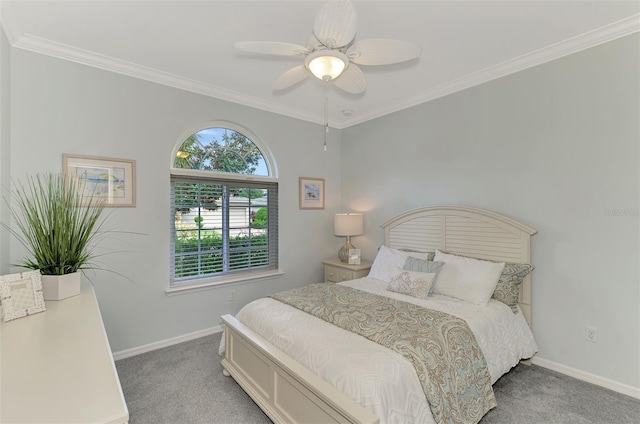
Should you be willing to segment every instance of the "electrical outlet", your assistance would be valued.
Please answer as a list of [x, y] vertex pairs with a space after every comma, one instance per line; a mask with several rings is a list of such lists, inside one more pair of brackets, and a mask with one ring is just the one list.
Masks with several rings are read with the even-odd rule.
[[229, 299], [231, 301], [235, 301], [236, 299], [236, 294], [235, 290], [231, 290], [230, 292]]
[[597, 342], [597, 329], [596, 327], [588, 326], [586, 328], [586, 340], [589, 341], [593, 342]]

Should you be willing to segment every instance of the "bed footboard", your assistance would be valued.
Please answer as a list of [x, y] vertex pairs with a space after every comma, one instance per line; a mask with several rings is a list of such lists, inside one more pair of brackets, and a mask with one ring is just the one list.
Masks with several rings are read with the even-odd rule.
[[225, 372], [231, 375], [234, 379], [267, 415], [276, 423], [351, 423], [376, 424], [380, 420], [369, 411], [342, 393], [299, 363], [288, 356], [230, 315], [224, 315], [226, 351], [222, 364]]

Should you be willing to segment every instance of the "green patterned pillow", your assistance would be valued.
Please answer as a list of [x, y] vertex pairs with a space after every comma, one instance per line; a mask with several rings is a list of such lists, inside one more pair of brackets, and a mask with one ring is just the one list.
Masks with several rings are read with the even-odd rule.
[[517, 309], [516, 305], [518, 304], [520, 286], [527, 275], [533, 271], [534, 267], [530, 264], [506, 263], [502, 273], [499, 279], [495, 290], [492, 296], [493, 299], [500, 301], [511, 307], [515, 314], [517, 313]]
[[432, 273], [437, 273], [446, 263], [439, 261], [426, 260], [413, 257], [409, 256], [405, 261], [403, 269], [408, 270]]

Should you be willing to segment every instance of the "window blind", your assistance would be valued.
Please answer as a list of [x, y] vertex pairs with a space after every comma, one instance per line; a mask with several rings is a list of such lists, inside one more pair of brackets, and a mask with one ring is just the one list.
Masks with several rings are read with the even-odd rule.
[[278, 268], [278, 182], [250, 181], [243, 181], [235, 179], [213, 178], [171, 175], [171, 230], [170, 241], [171, 257], [170, 266], [171, 284], [192, 283], [194, 279], [274, 270]]

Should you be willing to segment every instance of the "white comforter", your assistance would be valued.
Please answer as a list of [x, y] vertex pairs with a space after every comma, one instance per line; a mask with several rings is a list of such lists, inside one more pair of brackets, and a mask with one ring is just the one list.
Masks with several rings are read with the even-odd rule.
[[[263, 298], [248, 304], [235, 317], [267, 340], [378, 416], [381, 423], [435, 423], [414, 368], [408, 360], [401, 355], [380, 345], [270, 298]], [[493, 383], [522, 359], [531, 357], [538, 350], [534, 338], [521, 313], [515, 315], [509, 307], [492, 299], [487, 306], [480, 306], [445, 296], [435, 295], [423, 300], [385, 290], [388, 283], [373, 279], [363, 278], [342, 283], [347, 286], [418, 304], [458, 316], [468, 323], [485, 355]]]

